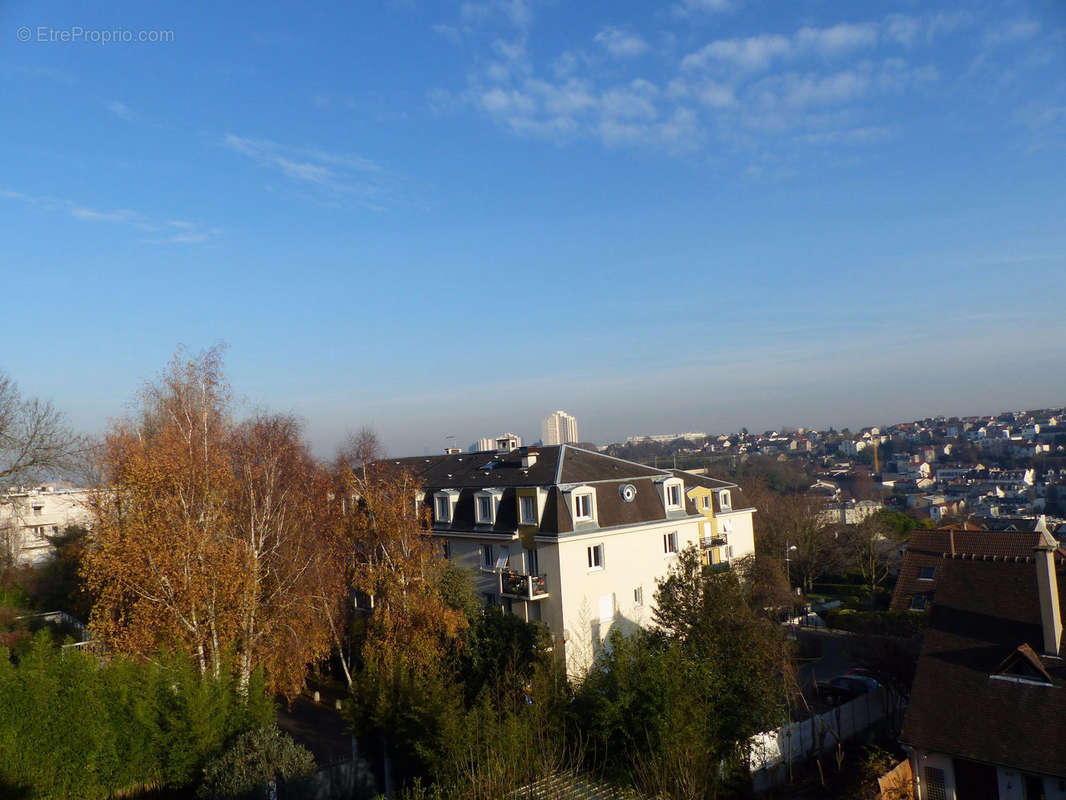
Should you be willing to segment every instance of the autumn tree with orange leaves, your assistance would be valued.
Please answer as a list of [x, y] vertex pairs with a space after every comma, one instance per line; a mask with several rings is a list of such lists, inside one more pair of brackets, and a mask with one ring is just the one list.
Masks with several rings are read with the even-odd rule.
[[422, 500], [421, 484], [414, 475], [386, 460], [374, 432], [364, 429], [349, 437], [337, 460], [335, 476], [338, 496], [343, 497], [343, 523], [334, 549], [347, 589], [373, 612], [365, 617], [366, 624], [360, 641], [343, 641], [344, 622], [330, 615], [329, 620], [346, 679], [351, 686], [355, 662], [401, 661], [418, 670], [439, 658], [442, 646], [458, 638], [468, 623], [462, 609], [449, 605], [441, 590], [441, 576], [450, 566], [428, 532], [428, 509]]
[[259, 414], [240, 422], [235, 419], [218, 348], [190, 357], [179, 351], [159, 380], [144, 387], [135, 416], [113, 425], [102, 447], [103, 488], [93, 496], [94, 533], [83, 571], [94, 602], [90, 623], [95, 635], [116, 651], [147, 657], [166, 649], [187, 649], [204, 675], [234, 669], [245, 687], [254, 668], [262, 668], [272, 689], [293, 697], [302, 687], [308, 663], [326, 657], [331, 645], [329, 626], [322, 611], [323, 585], [336, 587], [328, 543], [334, 537], [342, 515], [329, 475], [314, 462], [302, 437], [300, 425], [291, 417]]

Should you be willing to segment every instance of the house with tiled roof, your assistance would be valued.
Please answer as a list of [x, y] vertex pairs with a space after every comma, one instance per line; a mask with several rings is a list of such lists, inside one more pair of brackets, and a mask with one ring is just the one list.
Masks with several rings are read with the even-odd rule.
[[985, 560], [1000, 561], [1029, 557], [1040, 539], [1044, 529], [1023, 531], [1013, 530], [988, 531], [971, 521], [967, 521], [958, 525], [948, 526], [933, 530], [917, 530], [912, 533], [904, 551], [899, 574], [890, 606], [892, 610], [924, 611], [932, 606], [937, 594], [937, 578], [943, 561], [948, 558], [965, 557]]
[[424, 486], [424, 498], [432, 513], [431, 535], [440, 540], [449, 559], [472, 570], [485, 602], [502, 606], [527, 621], [542, 621], [552, 633], [555, 647], [563, 651], [569, 671], [577, 673], [588, 665], [611, 628], [649, 624], [656, 580], [666, 575], [683, 547], [697, 545], [708, 564], [722, 564], [754, 552], [753, 512], [737, 484], [677, 470], [658, 469], [568, 445], [518, 448], [512, 451], [453, 454], [394, 460], [395, 465], [416, 473]]
[[1043, 531], [1026, 554], [1020, 546], [1012, 557], [980, 557], [958, 553], [944, 555], [937, 564], [936, 597], [925, 636], [901, 736], [909, 754], [918, 800], [1066, 799], [1066, 662], [1063, 658], [1063, 600], [1066, 595], [1066, 556], [1051, 536]]

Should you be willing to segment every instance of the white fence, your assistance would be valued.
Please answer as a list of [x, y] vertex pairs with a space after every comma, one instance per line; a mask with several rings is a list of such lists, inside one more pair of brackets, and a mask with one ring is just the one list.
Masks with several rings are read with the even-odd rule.
[[886, 718], [894, 711], [895, 700], [884, 687], [871, 691], [824, 713], [799, 722], [792, 723], [774, 731], [765, 732], [752, 738], [749, 763], [754, 789], [760, 791], [780, 785], [788, 779], [788, 765], [812, 756], [833, 751], [838, 743], [855, 737]]

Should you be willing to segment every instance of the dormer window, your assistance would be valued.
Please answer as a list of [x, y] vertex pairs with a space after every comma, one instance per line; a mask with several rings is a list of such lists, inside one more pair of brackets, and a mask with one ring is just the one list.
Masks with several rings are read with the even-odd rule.
[[448, 489], [440, 491], [435, 494], [434, 501], [435, 522], [442, 524], [447, 524], [452, 522], [454, 513], [454, 508], [460, 493], [456, 490]]
[[530, 495], [520, 497], [519, 503], [520, 523], [527, 525], [536, 525], [538, 522], [537, 507], [537, 497]]
[[597, 506], [595, 489], [589, 486], [577, 486], [567, 491], [569, 508], [575, 523], [591, 522], [597, 520]]
[[731, 492], [728, 490], [722, 490], [719, 494], [719, 499], [721, 510], [731, 510]]
[[702, 496], [701, 503], [703, 509], [707, 510], [711, 509], [711, 498], [710, 494], [706, 494]]
[[684, 501], [683, 497], [684, 485], [680, 479], [674, 478], [670, 478], [660, 483], [660, 496], [667, 511], [677, 511], [684, 509]]
[[1022, 644], [1004, 659], [990, 677], [994, 679], [1005, 680], [1018, 683], [1051, 686], [1055, 684], [1051, 676], [1035, 651], [1027, 644]]
[[476, 523], [480, 525], [490, 525], [494, 524], [499, 502], [502, 496], [501, 490], [495, 489], [486, 489], [475, 493], [475, 511]]
[[592, 519], [592, 494], [574, 495], [575, 519], [580, 520]]

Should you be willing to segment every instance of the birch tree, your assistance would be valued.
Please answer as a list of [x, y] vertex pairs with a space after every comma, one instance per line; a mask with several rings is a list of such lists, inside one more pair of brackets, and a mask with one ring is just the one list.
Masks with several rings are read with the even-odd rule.
[[77, 465], [86, 448], [86, 441], [69, 427], [63, 415], [47, 401], [23, 397], [16, 383], [0, 371], [0, 569], [18, 565], [21, 560], [25, 544], [24, 523], [20, 518], [20, 510], [4, 490], [22, 483], [35, 481], [55, 473], [70, 470]]
[[177, 646], [191, 653], [202, 673], [218, 676], [234, 661], [243, 687], [255, 667], [265, 667], [272, 689], [291, 695], [300, 690], [307, 663], [328, 653], [328, 634], [317, 612], [314, 580], [332, 514], [326, 475], [311, 459], [297, 423], [292, 418], [260, 415], [240, 424], [234, 418], [219, 349], [188, 358], [180, 350], [160, 379], [144, 388], [136, 415], [113, 426], [104, 443], [101, 463], [104, 485], [90, 500], [95, 521], [83, 571], [95, 605], [89, 622], [95, 634], [115, 650], [147, 657]]

